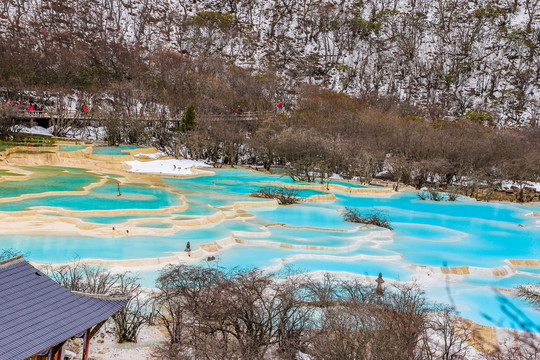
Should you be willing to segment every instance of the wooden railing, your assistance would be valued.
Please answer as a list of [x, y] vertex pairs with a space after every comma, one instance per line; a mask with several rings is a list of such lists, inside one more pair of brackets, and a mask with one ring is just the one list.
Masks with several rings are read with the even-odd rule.
[[18, 113], [18, 117], [23, 118], [35, 119], [46, 118], [57, 118], [76, 119], [74, 118], [83, 119], [90, 119], [93, 117], [87, 113], [70, 110], [60, 111], [50, 111], [46, 110], [42, 111], [38, 111], [20, 110]]
[[204, 114], [198, 115], [199, 118], [212, 121], [227, 120], [253, 121], [259, 121], [274, 118], [278, 115], [276, 112], [268, 111], [270, 112], [250, 112], [226, 114]]
[[[108, 119], [109, 115], [96, 113], [94, 114], [71, 110], [59, 111], [34, 111], [24, 110], [19, 112], [18, 117], [24, 119], [58, 119], [90, 121], [100, 121]], [[278, 117], [278, 113], [271, 111], [265, 112], [249, 112], [226, 114], [197, 114], [198, 119], [210, 121], [261, 121]], [[163, 116], [155, 115], [132, 115], [119, 117], [120, 120], [134, 120], [154, 122], [158, 122], [181, 121], [182, 115], [174, 115], [168, 114]]]

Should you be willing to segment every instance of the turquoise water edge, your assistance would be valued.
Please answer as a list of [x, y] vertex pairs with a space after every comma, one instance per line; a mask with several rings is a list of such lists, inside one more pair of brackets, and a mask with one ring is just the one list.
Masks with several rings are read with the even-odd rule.
[[[12, 248], [24, 253], [29, 260], [41, 263], [64, 263], [74, 258], [131, 259], [160, 257], [183, 251], [188, 240], [192, 248], [231, 236], [251, 244], [231, 245], [215, 255], [219, 265], [225, 267], [254, 267], [274, 269], [290, 266], [301, 272], [329, 271], [374, 276], [381, 272], [385, 278], [403, 281], [416, 279], [425, 284], [428, 296], [440, 302], [455, 303], [461, 315], [482, 324], [520, 328], [519, 320], [508, 316], [508, 301], [515, 306], [533, 323], [540, 324], [540, 314], [517, 298], [499, 293], [496, 288], [509, 289], [521, 284], [540, 283], [538, 267], [517, 267], [518, 273], [501, 276], [464, 275], [447, 283], [444, 279], [426, 281], [426, 273], [419, 274], [414, 266], [469, 266], [483, 268], [495, 268], [506, 264], [505, 259], [540, 259], [540, 228], [531, 213], [540, 211], [540, 207], [505, 203], [483, 203], [465, 198], [443, 203], [419, 200], [414, 192], [402, 192], [392, 195], [355, 194], [333, 190], [336, 200], [302, 203], [290, 206], [269, 206], [245, 209], [246, 216], [227, 219], [216, 223], [159, 235], [129, 236], [107, 236], [9, 235], [0, 233], [0, 249]], [[291, 178], [238, 169], [213, 169], [215, 175], [186, 178], [163, 178], [159, 186], [126, 183], [121, 186], [122, 195], [118, 197], [118, 182], [112, 176], [79, 169], [47, 167], [22, 168], [33, 173], [30, 179], [21, 181], [6, 178], [0, 185], [0, 198], [11, 198], [11, 202], [0, 202], [0, 213], [25, 211], [42, 206], [73, 211], [118, 210], [114, 215], [86, 215], [77, 218], [89, 223], [113, 226], [134, 219], [146, 218], [137, 227], [166, 231], [172, 226], [164, 220], [200, 217], [228, 210], [238, 201], [263, 201], [248, 195], [261, 187], [292, 183]], [[344, 207], [354, 207], [362, 210], [379, 209], [387, 213], [394, 228], [394, 232], [361, 229], [356, 225], [344, 221], [342, 216]], [[187, 209], [150, 215], [121, 213], [124, 209], [156, 210], [184, 204], [181, 195], [187, 200]], [[144, 286], [152, 286], [158, 270], [138, 273]], [[298, 190], [301, 198], [328, 193], [314, 188]], [[124, 147], [95, 153], [120, 155], [135, 147]], [[99, 181], [103, 183], [90, 189], [88, 193], [61, 194], [66, 191], [81, 192], [83, 188]], [[46, 196], [12, 198], [27, 194], [40, 194], [45, 192], [55, 192]], [[335, 180], [336, 184], [354, 187], [363, 186]], [[42, 213], [52, 218], [63, 215]], [[11, 175], [0, 171], [0, 177]]]

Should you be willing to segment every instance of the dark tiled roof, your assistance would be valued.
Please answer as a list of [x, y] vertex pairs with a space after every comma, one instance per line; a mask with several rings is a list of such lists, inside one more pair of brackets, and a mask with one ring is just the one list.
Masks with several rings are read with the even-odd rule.
[[0, 360], [11, 360], [24, 359], [49, 348], [89, 328], [113, 315], [127, 303], [127, 298], [112, 298], [108, 299], [98, 298], [72, 293], [35, 268], [20, 256], [0, 262]]

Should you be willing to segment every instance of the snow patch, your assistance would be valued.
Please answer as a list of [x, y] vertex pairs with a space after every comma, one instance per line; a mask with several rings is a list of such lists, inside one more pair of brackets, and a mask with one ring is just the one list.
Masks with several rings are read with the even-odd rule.
[[193, 174], [192, 169], [199, 167], [211, 167], [211, 166], [201, 161], [182, 159], [169, 159], [167, 160], [140, 161], [138, 160], [124, 162], [131, 167], [130, 171], [137, 173], [161, 174], [170, 175], [189, 175]]
[[49, 136], [53, 136], [53, 135], [49, 130], [44, 128], [40, 126], [34, 126], [30, 128], [24, 126], [16, 125], [11, 129], [15, 132], [30, 134], [41, 135]]
[[133, 155], [136, 157], [140, 157], [152, 159], [160, 159], [158, 158], [167, 156], [167, 154], [163, 152], [156, 152], [158, 153], [153, 153], [147, 154], [143, 153]]
[[506, 190], [511, 188], [514, 187], [521, 188], [521, 186], [523, 186], [529, 188], [533, 188], [537, 191], [540, 192], [540, 182], [534, 182], [528, 181], [521, 184], [513, 181], [503, 181], [502, 184], [502, 188]]

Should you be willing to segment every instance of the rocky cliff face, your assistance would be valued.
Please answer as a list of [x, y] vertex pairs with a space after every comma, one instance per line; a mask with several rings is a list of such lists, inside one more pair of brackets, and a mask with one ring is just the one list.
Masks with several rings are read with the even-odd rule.
[[522, 125], [536, 122], [540, 111], [540, 0], [364, 0], [205, 0], [201, 1], [121, 0], [70, 0], [66, 1], [4, 0], [1, 25], [2, 41], [13, 41], [23, 31], [35, 39], [34, 46], [46, 46], [52, 42], [70, 46], [70, 41], [81, 41], [91, 46], [101, 43], [122, 43], [137, 47], [150, 53], [157, 48], [167, 47], [192, 56], [208, 56], [221, 58], [259, 73], [262, 69], [274, 71], [289, 89], [300, 82], [314, 83], [353, 95], [375, 98], [389, 98], [410, 103], [423, 109], [426, 117], [447, 116], [457, 117], [462, 116], [484, 122], [494, 121], [502, 125]]

